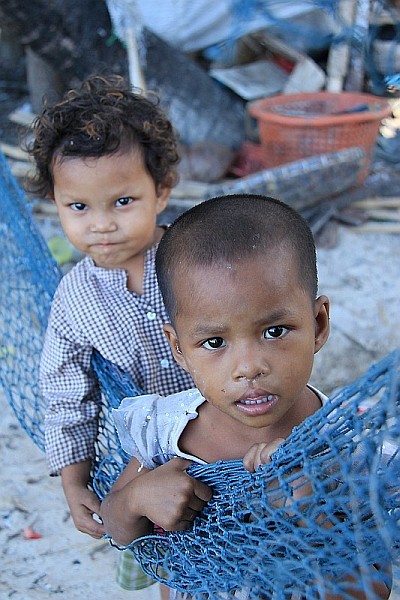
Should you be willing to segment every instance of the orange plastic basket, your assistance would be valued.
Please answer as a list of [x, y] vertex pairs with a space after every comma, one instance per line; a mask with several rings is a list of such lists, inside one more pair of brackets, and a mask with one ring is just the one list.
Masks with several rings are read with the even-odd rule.
[[384, 99], [370, 94], [347, 92], [338, 93], [318, 92], [275, 96], [249, 103], [249, 114], [257, 119], [260, 139], [264, 152], [265, 167], [270, 168], [311, 156], [323, 154], [354, 146], [360, 146], [366, 153], [366, 167], [361, 174], [360, 179], [364, 179], [367, 174], [372, 152], [379, 130], [381, 120], [391, 114], [390, 104]]

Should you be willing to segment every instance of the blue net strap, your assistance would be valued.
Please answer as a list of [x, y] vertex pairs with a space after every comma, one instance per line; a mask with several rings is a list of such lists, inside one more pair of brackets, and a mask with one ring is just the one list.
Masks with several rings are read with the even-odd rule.
[[[342, 580], [350, 573], [357, 574], [357, 586], [365, 591], [368, 598], [374, 598], [370, 580], [364, 575], [372, 563], [386, 564], [400, 553], [400, 456], [398, 447], [400, 436], [400, 351], [396, 351], [371, 368], [364, 376], [337, 394], [320, 410], [295, 429], [274, 455], [271, 462], [252, 474], [244, 470], [241, 461], [218, 462], [214, 464], [191, 466], [189, 473], [213, 487], [213, 497], [189, 531], [142, 538], [129, 545], [145, 572], [171, 587], [197, 598], [231, 598], [238, 594], [240, 598], [291, 598], [293, 593], [308, 600], [320, 598], [322, 585], [327, 586], [327, 591], [353, 599]], [[363, 413], [359, 405], [368, 398], [373, 404]], [[386, 578], [382, 570], [376, 580]]]
[[96, 457], [92, 469], [92, 485], [99, 498], [103, 499], [130, 458], [123, 450], [121, 446], [113, 424], [111, 413], [113, 408], [117, 408], [124, 397], [131, 397], [145, 393], [132, 381], [130, 376], [114, 364], [106, 360], [100, 353], [95, 350], [92, 357], [92, 365], [100, 384], [103, 399], [99, 418], [99, 432], [96, 443]]
[[39, 362], [52, 297], [60, 279], [61, 275], [32, 216], [21, 189], [12, 175], [5, 157], [0, 153], [0, 230], [1, 242], [0, 265], [0, 295], [2, 306], [0, 321], [0, 385], [11, 405], [20, 424], [40, 448], [44, 449], [43, 415], [45, 406], [37, 385]]

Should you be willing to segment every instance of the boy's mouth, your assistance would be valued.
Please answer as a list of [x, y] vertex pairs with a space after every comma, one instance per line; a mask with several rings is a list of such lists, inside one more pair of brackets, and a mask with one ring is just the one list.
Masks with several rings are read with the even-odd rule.
[[268, 403], [278, 400], [278, 396], [261, 390], [255, 390], [248, 393], [238, 400], [237, 404], [248, 405], [256, 405]]
[[268, 394], [270, 395], [266, 396], [255, 399], [246, 398], [239, 401], [240, 404], [248, 405], [252, 405], [261, 404], [267, 403], [277, 399], [277, 395]]
[[108, 240], [104, 239], [106, 240], [99, 240], [93, 243], [92, 245], [97, 246], [110, 246], [115, 244], [116, 243], [110, 240]]

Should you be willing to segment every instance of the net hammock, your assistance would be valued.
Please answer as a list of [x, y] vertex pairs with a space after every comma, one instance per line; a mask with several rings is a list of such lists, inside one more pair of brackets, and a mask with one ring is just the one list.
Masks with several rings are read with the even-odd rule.
[[[358, 380], [338, 393], [324, 407], [298, 427], [273, 456], [272, 462], [252, 474], [244, 470], [240, 461], [220, 462], [204, 466], [192, 466], [189, 473], [213, 487], [213, 497], [190, 531], [141, 538], [130, 546], [144, 571], [156, 579], [195, 598], [273, 598], [277, 600], [302, 596], [310, 600], [320, 598], [320, 582], [329, 583], [331, 593], [347, 593], [340, 581], [350, 572], [360, 573], [358, 584], [372, 599], [371, 581], [363, 577], [368, 564], [390, 562], [398, 557], [400, 545], [400, 457], [398, 447], [400, 436], [400, 353], [398, 349], [372, 367]], [[38, 387], [39, 361], [51, 300], [61, 275], [33, 218], [23, 193], [10, 172], [6, 159], [0, 154], [0, 229], [2, 241], [0, 288], [4, 309], [0, 321], [0, 385], [21, 426], [40, 448], [44, 449], [43, 417], [45, 404]], [[129, 458], [121, 449], [111, 419], [111, 409], [118, 406], [123, 397], [142, 393], [126, 374], [94, 352], [92, 364], [104, 392], [93, 476], [93, 488], [102, 499]], [[368, 400], [369, 410], [360, 410]]]
[[[188, 472], [213, 488], [213, 496], [191, 530], [141, 538], [129, 546], [147, 574], [181, 592], [189, 592], [195, 598], [236, 598], [284, 600], [295, 597], [311, 600], [325, 597], [321, 589], [323, 583], [325, 592], [341, 594], [343, 598], [354, 598], [342, 580], [350, 573], [359, 573], [357, 587], [364, 590], [368, 598], [375, 598], [369, 579], [363, 577], [368, 565], [389, 563], [400, 554], [400, 455], [398, 447], [400, 436], [400, 354], [395, 351], [373, 367], [361, 378], [335, 395], [324, 407], [301, 424], [273, 455], [271, 463], [260, 467], [254, 475], [244, 470], [240, 460], [192, 466]], [[364, 412], [361, 408], [367, 397], [373, 404]]]

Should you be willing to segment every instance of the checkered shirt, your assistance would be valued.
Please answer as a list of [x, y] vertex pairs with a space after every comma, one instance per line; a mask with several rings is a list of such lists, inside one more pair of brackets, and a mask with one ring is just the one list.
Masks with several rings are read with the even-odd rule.
[[41, 359], [40, 376], [41, 391], [48, 404], [45, 419], [45, 434], [46, 454], [51, 475], [57, 475], [64, 466], [95, 458], [94, 445], [98, 428], [97, 421], [101, 398], [99, 387], [91, 366], [91, 356], [94, 348], [110, 361], [116, 364], [132, 376], [134, 382], [148, 393], [170, 394], [193, 386], [193, 380], [174, 360], [161, 326], [168, 320], [157, 283], [154, 261], [156, 249], [156, 245], [146, 252], [143, 295], [139, 295], [127, 289], [127, 276], [124, 270], [98, 268], [88, 256], [81, 261], [61, 280], [53, 300]]

